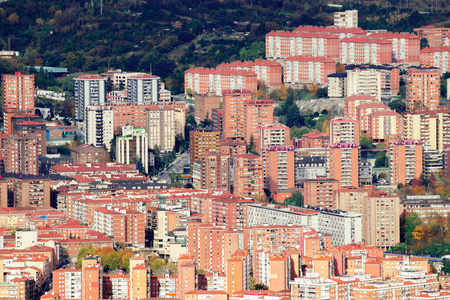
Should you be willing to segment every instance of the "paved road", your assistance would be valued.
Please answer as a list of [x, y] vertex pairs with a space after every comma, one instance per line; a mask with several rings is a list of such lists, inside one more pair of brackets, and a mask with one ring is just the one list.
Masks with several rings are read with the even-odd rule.
[[178, 172], [182, 172], [184, 165], [189, 164], [190, 159], [189, 154], [188, 152], [185, 152], [178, 157], [177, 157], [175, 161], [172, 163], [172, 167], [166, 170], [163, 170], [157, 177], [158, 179], [162, 179], [168, 181], [166, 182], [170, 182], [171, 178], [171, 174], [175, 172], [178, 173]]

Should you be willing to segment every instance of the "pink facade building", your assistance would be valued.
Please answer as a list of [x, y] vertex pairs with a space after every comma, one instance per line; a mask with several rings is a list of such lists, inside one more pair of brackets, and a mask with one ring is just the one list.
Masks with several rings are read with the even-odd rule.
[[384, 141], [388, 135], [403, 135], [403, 120], [401, 115], [394, 111], [386, 110], [384, 111], [377, 111], [373, 112], [367, 116], [368, 130], [368, 134], [376, 141]]
[[309, 83], [322, 84], [328, 82], [328, 75], [336, 73], [336, 63], [334, 59], [330, 58], [323, 57], [303, 56], [292, 56], [294, 57], [289, 57], [283, 60], [283, 73], [284, 83], [294, 84], [303, 83]]
[[339, 38], [342, 39], [346, 37], [364, 37], [368, 34], [367, 33], [366, 31], [360, 28], [353, 28], [335, 27], [313, 26], [299, 26], [298, 28], [294, 29], [294, 32], [299, 32], [322, 33], [328, 33], [335, 34], [339, 35]]
[[278, 86], [282, 84], [282, 67], [280, 63], [274, 61], [264, 60], [255, 60], [254, 62], [250, 61], [241, 62], [237, 61], [229, 63], [223, 63], [217, 66], [216, 69], [221, 70], [240, 70], [249, 71], [253, 72], [257, 74], [257, 79], [264, 82], [268, 87]]
[[325, 57], [338, 58], [339, 54], [339, 35], [327, 33], [294, 32], [282, 31], [272, 31], [266, 35], [266, 59], [282, 59], [293, 56], [304, 56]]
[[445, 73], [450, 71], [450, 66], [449, 62], [450, 54], [450, 46], [446, 46], [442, 47], [423, 48], [420, 52], [420, 63], [426, 65], [440, 69], [441, 74]]
[[222, 70], [203, 68], [190, 68], [185, 73], [185, 93], [191, 92], [195, 94], [204, 94], [211, 92], [216, 95], [222, 95], [222, 90], [229, 90], [244, 89], [249, 90], [253, 93], [256, 93], [257, 89], [257, 74], [251, 71], [237, 70]]
[[368, 36], [369, 38], [380, 39], [391, 41], [392, 45], [392, 57], [393, 61], [398, 62], [418, 62], [420, 53], [420, 38], [418, 35], [407, 33], [373, 33]]
[[339, 62], [343, 64], [373, 64], [375, 65], [388, 64], [392, 63], [392, 42], [388, 40], [384, 39], [358, 38], [345, 38], [339, 41]]

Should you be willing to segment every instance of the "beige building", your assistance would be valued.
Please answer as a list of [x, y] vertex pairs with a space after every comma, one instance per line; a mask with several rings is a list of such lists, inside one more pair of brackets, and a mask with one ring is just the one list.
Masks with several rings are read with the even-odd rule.
[[358, 10], [347, 10], [343, 12], [335, 12], [334, 15], [334, 25], [335, 27], [354, 28], [358, 28]]
[[199, 160], [194, 163], [193, 170], [193, 184], [194, 188], [199, 189], [221, 189], [225, 191], [230, 191], [230, 155], [221, 153], [205, 153], [201, 154]]
[[345, 73], [336, 73], [328, 75], [328, 97], [331, 98], [341, 98], [346, 97], [347, 93], [347, 74]]
[[184, 112], [178, 110], [170, 106], [161, 106], [153, 105], [145, 109], [146, 131], [148, 135], [148, 142], [149, 148], [154, 149], [157, 145], [161, 151], [173, 151], [175, 144], [175, 137], [179, 134], [184, 137], [184, 131], [185, 119]]
[[443, 151], [446, 144], [450, 144], [450, 110], [446, 109], [441, 109], [432, 111], [428, 110], [417, 110], [413, 112], [408, 112], [404, 114], [404, 138], [407, 139], [421, 140], [425, 145], [429, 145], [434, 150]]
[[346, 118], [336, 118], [330, 121], [330, 145], [340, 143], [355, 143], [359, 145], [360, 135], [360, 122], [358, 121]]
[[347, 96], [358, 95], [368, 95], [372, 96], [381, 101], [381, 75], [379, 71], [374, 69], [368, 69], [362, 70], [356, 67], [355, 69], [347, 71]]
[[197, 123], [199, 123], [203, 121], [207, 118], [212, 121], [212, 109], [216, 108], [220, 108], [220, 96], [215, 95], [212, 93], [208, 93], [206, 94], [196, 94], [195, 97], [195, 119]]
[[371, 190], [366, 205], [367, 205], [365, 219], [366, 217], [366, 242], [377, 247], [387, 249], [399, 243], [400, 241], [400, 202], [399, 196], [395, 195], [391, 195], [385, 192], [375, 190]]

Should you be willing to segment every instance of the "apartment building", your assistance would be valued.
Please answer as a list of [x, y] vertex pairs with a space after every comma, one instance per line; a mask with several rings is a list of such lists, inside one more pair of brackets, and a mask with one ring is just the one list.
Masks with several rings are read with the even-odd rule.
[[291, 189], [295, 187], [294, 152], [294, 146], [268, 146], [264, 148], [264, 156], [263, 156], [265, 172], [265, 188], [269, 189], [272, 193], [278, 191]]
[[347, 70], [347, 89], [346, 87], [347, 96], [360, 95], [369, 95], [375, 98], [379, 101], [381, 101], [381, 74], [378, 70], [374, 69], [363, 69], [355, 68], [352, 70]]
[[151, 149], [155, 149], [155, 145], [159, 147], [160, 151], [173, 151], [175, 144], [175, 139], [176, 135], [180, 135], [184, 136], [185, 119], [184, 112], [178, 110], [170, 106], [165, 105], [161, 106], [154, 105], [146, 108], [145, 111], [145, 118], [146, 122], [145, 126], [148, 137], [148, 144]]
[[329, 177], [340, 181], [340, 187], [359, 186], [359, 175], [357, 171], [355, 171], [359, 169], [360, 153], [360, 149], [357, 143], [337, 143], [335, 144], [330, 144], [329, 152], [327, 158], [327, 172], [329, 175]]
[[290, 131], [288, 127], [280, 123], [274, 123], [261, 127], [261, 131], [259, 145], [257, 149], [258, 153], [263, 156], [264, 148], [267, 146], [284, 146], [290, 144]]
[[82, 270], [73, 267], [69, 269], [58, 269], [53, 272], [53, 292], [63, 299], [81, 299], [81, 291], [80, 287], [82, 283], [81, 276], [82, 278]]
[[341, 143], [354, 143], [359, 144], [360, 136], [360, 122], [354, 119], [336, 118], [330, 121], [330, 145]]
[[191, 170], [191, 174], [193, 174], [193, 163], [200, 159], [201, 154], [210, 152], [212, 153], [216, 153], [220, 151], [220, 133], [213, 131], [210, 129], [200, 129], [196, 131], [190, 131], [190, 156]]
[[217, 189], [226, 191], [230, 191], [230, 179], [231, 175], [230, 170], [230, 155], [222, 153], [202, 153], [199, 158], [194, 164], [193, 169], [193, 176], [192, 174], [193, 184], [194, 188], [201, 189]]
[[16, 134], [21, 135], [28, 134], [28, 133], [36, 135], [39, 142], [38, 145], [39, 149], [38, 150], [41, 155], [45, 155], [47, 153], [46, 148], [47, 144], [46, 143], [46, 125], [43, 123], [32, 121], [26, 121], [22, 122], [11, 122], [12, 130], [12, 134]]
[[262, 60], [255, 60], [254, 62], [250, 61], [241, 62], [237, 61], [229, 63], [223, 63], [217, 66], [216, 69], [220, 69], [239, 70], [251, 71], [257, 74], [257, 79], [265, 84], [269, 87], [276, 87], [282, 85], [282, 67], [280, 63], [274, 61]]
[[272, 31], [266, 35], [265, 43], [266, 47], [266, 58], [271, 60], [282, 59], [294, 56], [305, 56], [322, 57], [339, 58], [339, 35], [335, 34], [314, 32], [306, 32], [296, 31], [292, 32], [284, 31]]
[[117, 274], [108, 274], [103, 276], [103, 295], [105, 299], [128, 299], [129, 294], [130, 278], [130, 274], [124, 274], [124, 272], [120, 270]]
[[391, 64], [393, 55], [392, 52], [392, 42], [388, 40], [384, 39], [358, 38], [355, 38], [344, 38], [339, 41], [339, 62], [343, 64], [372, 64], [374, 65]]
[[330, 138], [329, 134], [324, 133], [316, 131], [312, 132], [310, 132], [303, 135], [302, 134], [301, 143], [302, 148], [324, 148], [329, 144]]
[[[114, 133], [119, 135], [122, 131], [122, 127], [125, 126], [130, 125], [137, 128], [146, 128], [146, 109], [155, 107], [152, 105], [144, 105], [129, 104], [125, 105], [109, 105], [113, 111], [114, 119]], [[176, 110], [181, 112], [181, 109], [177, 108], [173, 108]], [[183, 112], [180, 116], [184, 116]]]
[[444, 132], [447, 130], [448, 124], [447, 120], [450, 112], [445, 110], [439, 111], [422, 109], [418, 109], [412, 112], [406, 112], [404, 115], [404, 138], [410, 140], [421, 140], [425, 145], [430, 145], [432, 149], [442, 151], [444, 146], [448, 142]]
[[420, 196], [413, 195], [409, 195], [401, 199], [401, 204], [403, 208], [409, 212], [417, 214], [420, 218], [431, 218], [437, 215], [444, 217], [450, 216], [450, 200], [449, 200], [438, 195], [418, 195]]
[[2, 76], [2, 81], [1, 85], [2, 89], [2, 98], [3, 114], [4, 132], [10, 134], [12, 133], [12, 128], [10, 125], [10, 118], [16, 114], [24, 112], [30, 112], [34, 113], [35, 103], [34, 88], [35, 90], [34, 81], [34, 75], [24, 75], [17, 71], [14, 75], [4, 74]]
[[223, 137], [223, 109], [215, 108], [216, 109], [212, 109], [211, 115], [212, 125], [213, 131], [220, 132], [221, 138]]
[[246, 290], [250, 290], [250, 271], [251, 267], [250, 258], [247, 250], [240, 250], [235, 253], [231, 258], [227, 260], [227, 291], [229, 295], [230, 295], [238, 291]]
[[369, 125], [368, 121], [368, 117], [372, 112], [385, 111], [390, 111], [390, 108], [386, 105], [380, 102], [367, 102], [357, 106], [354, 110], [356, 115], [355, 120], [358, 120], [360, 123], [360, 130], [366, 132], [368, 132]]
[[397, 140], [390, 142], [388, 151], [389, 161], [389, 175], [391, 185], [404, 184], [408, 183], [414, 179], [419, 179], [422, 172], [423, 163], [422, 156], [422, 140]]
[[347, 10], [343, 12], [334, 12], [334, 25], [335, 27], [346, 28], [358, 28], [358, 10]]
[[430, 26], [425, 26], [421, 28], [416, 28], [412, 29], [421, 37], [419, 38], [426, 38], [428, 43], [429, 47], [439, 47], [444, 46], [445, 40], [444, 42], [444, 37], [449, 34], [450, 34], [450, 28], [438, 27], [433, 26], [435, 25], [428, 25]]
[[71, 148], [71, 155], [74, 164], [83, 164], [88, 162], [96, 164], [103, 164], [107, 162], [107, 154], [106, 150], [85, 144], [84, 145], [76, 146]]
[[148, 147], [149, 149], [148, 137], [145, 128], [133, 128], [133, 126], [125, 126], [122, 130], [122, 135], [116, 138], [116, 161], [120, 163], [127, 164], [141, 164], [146, 173], [148, 173], [149, 167], [149, 162]]
[[450, 46], [445, 46], [443, 47], [439, 47], [425, 48], [420, 51], [420, 63], [427, 66], [439, 69], [441, 74], [443, 74], [450, 71], [449, 59], [450, 55]]
[[247, 146], [245, 142], [244, 138], [239, 138], [235, 139], [231, 138], [223, 138], [221, 139], [220, 140], [220, 153], [228, 154], [232, 157], [234, 157], [238, 155], [245, 154], [247, 153]]
[[85, 120], [86, 124], [86, 143], [90, 145], [94, 145], [95, 147], [100, 148], [106, 147], [108, 151], [111, 149], [111, 142], [114, 137], [114, 116], [113, 111], [111, 107], [105, 106], [88, 106], [85, 108], [86, 114]]
[[[260, 129], [264, 126], [273, 123], [273, 115], [274, 101], [270, 100], [244, 100], [244, 135], [246, 143], [250, 143], [252, 136], [254, 141], [258, 141], [260, 138]], [[225, 117], [226, 119], [227, 128], [230, 128], [229, 124], [233, 121], [227, 119], [228, 114], [226, 109]]]
[[365, 216], [366, 220], [365, 224], [367, 227], [365, 228], [366, 236], [366, 242], [379, 248], [388, 249], [398, 244], [400, 240], [400, 223], [399, 215], [401, 214], [400, 205], [400, 200], [398, 195], [391, 194], [381, 191], [375, 190], [371, 190], [365, 203], [366, 207]]
[[127, 79], [127, 90], [128, 102], [134, 104], [141, 105], [157, 103], [159, 100], [159, 83], [160, 79], [159, 77], [145, 74], [140, 75], [129, 76]]
[[423, 174], [426, 178], [430, 178], [433, 174], [439, 174], [443, 171], [444, 167], [443, 165], [444, 163], [444, 155], [437, 150], [433, 150], [430, 145], [423, 145], [423, 152], [422, 156], [423, 164], [423, 169], [422, 167]]
[[204, 94], [210, 92], [221, 97], [223, 90], [248, 90], [255, 94], [257, 90], [257, 74], [251, 71], [235, 70], [222, 70], [202, 68], [190, 68], [185, 73], [185, 93], [191, 92], [195, 94]]
[[[325, 154], [322, 156], [311, 155], [309, 156], [298, 155], [298, 151], [295, 151], [295, 188], [302, 188], [304, 180], [311, 179], [315, 179], [319, 176], [326, 176], [326, 161]], [[325, 148], [323, 148], [323, 149], [325, 153]]]
[[367, 131], [374, 141], [383, 141], [390, 135], [403, 136], [403, 119], [401, 115], [394, 111], [388, 110], [382, 111], [377, 111], [370, 113], [367, 117], [368, 129]]
[[259, 156], [251, 154], [243, 154], [235, 157], [234, 168], [234, 193], [237, 197], [248, 198], [253, 198], [263, 193], [264, 185], [263, 168], [263, 164], [262, 160]]
[[197, 123], [199, 123], [205, 120], [206, 118], [212, 120], [212, 110], [215, 109], [219, 109], [221, 100], [219, 96], [213, 94], [213, 93], [210, 92], [206, 94], [196, 94], [195, 97], [195, 119]]
[[252, 92], [249, 90], [223, 90], [223, 137], [228, 138], [232, 138], [245, 137], [245, 128], [246, 122], [245, 117], [244, 102], [251, 100]]
[[106, 104], [106, 82], [107, 78], [93, 75], [87, 75], [74, 78], [74, 87], [75, 109], [75, 119], [80, 121], [84, 121], [86, 116], [86, 108], [89, 106], [100, 106]]
[[36, 175], [34, 176], [19, 175], [12, 179], [13, 205], [15, 207], [50, 207], [50, 178], [43, 176]]
[[12, 134], [7, 136], [3, 139], [4, 157], [4, 167], [6, 173], [37, 174], [38, 174], [38, 157], [43, 153], [40, 153], [41, 145], [36, 135], [29, 133], [31, 134], [20, 135]]
[[393, 62], [419, 62], [420, 58], [420, 37], [417, 35], [409, 33], [378, 32], [376, 32], [368, 35], [369, 38], [386, 40], [391, 42], [392, 48], [392, 56]]
[[303, 192], [304, 200], [304, 204], [314, 206], [321, 207], [329, 209], [335, 209], [336, 207], [333, 195], [334, 191], [339, 189], [339, 181], [335, 179], [323, 177], [318, 177], [315, 179], [308, 179], [303, 182], [304, 188], [304, 194]]
[[423, 107], [429, 110], [434, 110], [440, 105], [440, 74], [439, 70], [433, 69], [413, 69], [415, 68], [407, 70], [406, 89], [406, 100], [407, 108], [410, 112], [416, 109], [416, 108]]
[[336, 73], [336, 63], [334, 59], [325, 57], [303, 56], [293, 56], [283, 59], [283, 82], [289, 84], [324, 84], [328, 83], [328, 75]]
[[363, 70], [375, 70], [380, 72], [381, 88], [382, 95], [390, 96], [398, 94], [400, 86], [400, 69], [389, 65], [346, 65], [344, 70], [352, 70], [356, 68]]
[[347, 94], [347, 74], [345, 73], [336, 73], [328, 75], [328, 97], [331, 98], [342, 98], [346, 96]]

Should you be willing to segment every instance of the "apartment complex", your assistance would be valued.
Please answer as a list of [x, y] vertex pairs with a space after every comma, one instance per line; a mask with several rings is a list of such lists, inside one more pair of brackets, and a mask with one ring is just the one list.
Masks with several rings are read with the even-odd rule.
[[[260, 129], [264, 126], [273, 123], [273, 117], [274, 101], [270, 100], [245, 100], [244, 103], [244, 134], [243, 136], [248, 143], [252, 140], [252, 136], [255, 142], [260, 139]], [[226, 123], [229, 129], [231, 121], [227, 119]], [[225, 118], [228, 116], [225, 114]]]
[[93, 75], [87, 75], [74, 78], [74, 87], [75, 109], [75, 119], [80, 121], [84, 121], [86, 116], [86, 108], [89, 106], [100, 106], [106, 104], [106, 82], [107, 78]]
[[444, 41], [444, 37], [449, 34], [450, 34], [450, 28], [438, 27], [433, 26], [435, 25], [430, 25], [420, 28], [414, 28], [413, 30], [422, 38], [426, 38], [429, 46], [432, 47], [440, 47], [445, 45]]
[[95, 147], [100, 148], [106, 147], [108, 151], [111, 149], [111, 142], [114, 137], [114, 119], [113, 110], [108, 106], [89, 106], [85, 108], [86, 115], [85, 119], [86, 137], [86, 143], [90, 145], [94, 145]]
[[407, 33], [403, 33], [381, 32], [379, 33], [375, 32], [368, 35], [369, 38], [386, 40], [391, 42], [392, 48], [392, 58], [393, 62], [419, 62], [420, 58], [420, 38], [418, 35]]
[[251, 154], [243, 154], [235, 157], [234, 162], [234, 195], [238, 197], [247, 198], [253, 198], [263, 193], [264, 186], [263, 165], [262, 160], [259, 156]]
[[374, 141], [383, 141], [390, 135], [403, 136], [403, 120], [402, 116], [398, 113], [394, 111], [388, 110], [384, 110], [382, 111], [377, 111], [370, 113], [367, 117], [367, 125], [368, 123], [367, 133], [371, 136]]
[[201, 154], [207, 153], [209, 152], [214, 153], [218, 153], [220, 150], [220, 133], [213, 131], [210, 129], [200, 129], [196, 131], [190, 131], [190, 154], [191, 170], [191, 174], [193, 174], [193, 163], [199, 160]]
[[407, 108], [410, 112], [419, 107], [427, 108], [429, 110], [434, 110], [440, 105], [440, 74], [439, 70], [433, 69], [413, 69], [415, 68], [407, 70], [406, 93], [406, 100]]
[[300, 26], [293, 30], [299, 32], [322, 33], [327, 33], [336, 34], [338, 35], [340, 39], [347, 37], [365, 37], [367, 34], [367, 32], [361, 28], [340, 27], [334, 26], [335, 27], [315, 26], [311, 26], [305, 25], [307, 26]]
[[140, 105], [156, 103], [159, 101], [159, 83], [160, 79], [159, 77], [145, 74], [130, 76], [127, 79], [127, 94], [129, 103]]
[[302, 56], [325, 57], [338, 58], [339, 54], [339, 35], [335, 34], [315, 32], [306, 32], [296, 31], [292, 32], [284, 31], [272, 31], [266, 35], [266, 39], [265, 43], [266, 47], [266, 58], [272, 60], [279, 59], [283, 59], [294, 56]]
[[220, 97], [209, 92], [210, 93], [204, 94], [196, 94], [195, 97], [195, 119], [197, 123], [199, 123], [203, 121], [207, 118], [211, 120], [212, 120], [212, 110], [220, 108], [220, 104], [221, 100]]
[[35, 104], [34, 93], [35, 86], [34, 85], [34, 75], [24, 75], [17, 71], [14, 75], [4, 74], [2, 76], [2, 100], [3, 112], [4, 132], [11, 134], [12, 132], [12, 127], [10, 124], [11, 117], [19, 113], [26, 112], [30, 112], [34, 113]]
[[334, 25], [335, 27], [346, 28], [358, 28], [358, 10], [347, 10], [343, 12], [334, 12]]
[[375, 98], [379, 101], [381, 101], [381, 75], [379, 71], [375, 69], [364, 69], [354, 68], [356, 69], [346, 71], [347, 75], [347, 83], [346, 94], [347, 96], [360, 95], [369, 95]]
[[144, 128], [134, 128], [131, 126], [125, 126], [122, 130], [122, 135], [116, 138], [116, 161], [120, 163], [127, 164], [141, 164], [144, 171], [148, 174], [149, 166], [149, 150], [148, 152], [149, 145], [148, 140], [148, 136]]
[[390, 108], [386, 105], [380, 102], [374, 102], [367, 102], [363, 104], [358, 105], [354, 110], [356, 114], [355, 120], [359, 120], [360, 122], [360, 127], [361, 131], [368, 132], [369, 125], [368, 121], [368, 117], [371, 113], [381, 111], [390, 111]]
[[328, 75], [332, 74], [336, 72], [336, 62], [331, 58], [307, 56], [291, 56], [293, 57], [288, 57], [283, 60], [283, 73], [284, 83], [291, 84], [323, 84], [328, 83]]
[[330, 121], [330, 145], [341, 143], [351, 143], [359, 144], [360, 136], [360, 122], [354, 119], [336, 118]]
[[450, 71], [450, 66], [448, 61], [450, 56], [450, 46], [445, 46], [443, 47], [439, 47], [425, 48], [420, 51], [420, 63], [427, 66], [437, 68], [439, 69], [441, 74], [443, 74]]
[[303, 192], [304, 200], [304, 204], [314, 206], [321, 207], [329, 209], [335, 209], [336, 207], [334, 200], [334, 191], [339, 190], [339, 181], [335, 179], [317, 176], [316, 179], [308, 179], [304, 181], [304, 194]]
[[302, 134], [301, 143], [301, 147], [304, 148], [323, 148], [327, 147], [330, 141], [330, 137], [328, 134], [316, 131], [312, 132], [310, 132], [303, 135]]
[[355, 69], [366, 70], [374, 70], [380, 72], [381, 90], [382, 94], [390, 95], [394, 95], [398, 94], [400, 87], [400, 69], [389, 65], [346, 65], [345, 70], [347, 71]]
[[199, 160], [194, 163], [192, 179], [194, 188], [203, 189], [207, 189], [209, 190], [214, 189], [223, 190], [229, 192], [230, 190], [230, 177], [231, 179], [230, 159], [231, 155], [222, 153], [204, 153], [199, 156]]
[[339, 41], [339, 62], [346, 64], [371, 64], [375, 65], [390, 64], [392, 63], [392, 42], [388, 40], [382, 39], [360, 38], [355, 38], [344, 38]]
[[195, 94], [205, 94], [209, 92], [219, 96], [222, 95], [222, 90], [249, 90], [253, 93], [256, 93], [257, 89], [257, 74], [251, 71], [235, 70], [222, 70], [202, 68], [190, 68], [185, 73], [185, 93], [191, 92]]
[[291, 189], [295, 188], [294, 151], [294, 146], [266, 146], [264, 149], [263, 162], [264, 160], [265, 187], [273, 193], [273, 192]]
[[180, 135], [184, 136], [185, 117], [183, 112], [178, 110], [171, 106], [166, 105], [162, 106], [153, 105], [145, 108], [145, 119], [146, 121], [145, 128], [148, 135], [148, 142], [149, 148], [154, 149], [156, 145], [161, 152], [167, 151], [172, 152], [175, 145], [175, 139], [176, 135]]
[[223, 63], [217, 66], [216, 69], [240, 70], [251, 71], [257, 74], [257, 79], [265, 84], [269, 87], [276, 87], [282, 85], [282, 67], [280, 63], [274, 61], [262, 60], [255, 60], [254, 62], [250, 61], [241, 62], [237, 61], [229, 63]]
[[217, 109], [212, 109], [211, 117], [212, 123], [212, 127], [214, 131], [220, 132], [222, 138], [223, 136], [223, 109], [215, 108]]
[[74, 164], [82, 164], [90, 162], [96, 164], [103, 164], [107, 162], [107, 151], [102, 148], [97, 148], [87, 144], [76, 146], [71, 148], [71, 155]]
[[419, 179], [422, 172], [422, 141], [418, 140], [398, 140], [390, 142], [388, 151], [389, 159], [389, 165], [390, 183], [393, 185], [410, 183], [409, 182], [414, 179]]
[[340, 187], [359, 186], [359, 175], [357, 170], [359, 169], [360, 153], [360, 149], [356, 143], [334, 143], [330, 145], [329, 152], [327, 158], [327, 170], [329, 177], [340, 181]]
[[5, 172], [8, 173], [34, 174], [38, 174], [38, 157], [43, 154], [40, 153], [41, 145], [36, 135], [31, 133], [22, 135], [13, 134], [9, 135], [2, 139], [4, 152], [4, 164]]
[[364, 104], [380, 102], [378, 99], [372, 96], [366, 95], [353, 95], [355, 96], [351, 96], [344, 98], [344, 117], [355, 120], [359, 120], [357, 114], [356, 108], [361, 105]]
[[252, 92], [249, 90], [223, 90], [223, 137], [228, 138], [232, 138], [245, 137], [245, 127], [246, 123], [244, 105], [245, 101], [251, 100]]

